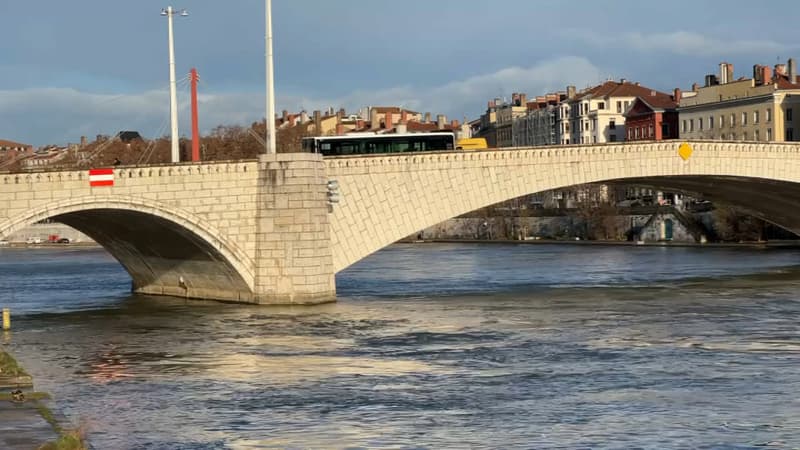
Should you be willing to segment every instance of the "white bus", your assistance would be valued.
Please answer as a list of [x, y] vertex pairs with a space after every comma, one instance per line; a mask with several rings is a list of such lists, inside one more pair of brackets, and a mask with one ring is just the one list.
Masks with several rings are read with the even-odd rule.
[[314, 153], [320, 153], [326, 156], [333, 156], [363, 154], [394, 153], [428, 151], [443, 151], [456, 149], [455, 135], [450, 132], [433, 132], [429, 133], [379, 134], [357, 134], [337, 136], [309, 137], [302, 140], [303, 151]]

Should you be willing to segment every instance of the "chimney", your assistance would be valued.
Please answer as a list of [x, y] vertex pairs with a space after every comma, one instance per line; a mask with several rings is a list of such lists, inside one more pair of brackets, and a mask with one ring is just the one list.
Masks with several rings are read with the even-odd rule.
[[753, 66], [753, 78], [755, 86], [759, 86], [764, 84], [764, 82], [763, 77], [762, 79], [763, 73], [761, 69], [762, 65], [757, 64]]
[[720, 84], [726, 84], [729, 82], [727, 65], [729, 65], [725, 62], [721, 62], [719, 65], [719, 80]]
[[87, 137], [85, 136], [81, 136], [80, 139], [80, 146], [82, 147], [87, 145]]
[[728, 63], [727, 66], [727, 78], [729, 83], [734, 81], [734, 66], [732, 63]]
[[624, 84], [628, 81], [624, 78], [621, 78], [620, 80], [620, 84]]
[[785, 75], [786, 64], [777, 64], [774, 66], [774, 70], [776, 77], [780, 75]]
[[767, 66], [763, 66], [761, 67], [762, 73], [762, 78], [764, 82], [764, 84], [771, 84], [773, 75], [772, 76], [772, 71], [771, 67]]
[[681, 88], [675, 88], [673, 92], [673, 101], [676, 101], [674, 102], [679, 103], [681, 99], [681, 95], [682, 93], [680, 89]]
[[431, 114], [430, 112], [426, 112], [424, 116], [423, 124], [424, 123], [430, 123], [431, 121]]
[[719, 81], [716, 75], [712, 74], [707, 74], [705, 77], [705, 85], [703, 86], [707, 87], [717, 85], [719, 84]]
[[437, 127], [439, 130], [443, 130], [445, 128], [446, 120], [446, 116], [444, 115], [437, 115]]
[[346, 112], [345, 108], [340, 108], [339, 111], [339, 113], [341, 117], [345, 117], [346, 116]]
[[790, 83], [794, 83], [796, 82], [797, 72], [797, 67], [794, 58], [789, 58], [787, 62], [787, 69]]
[[340, 136], [344, 134], [344, 125], [340, 122], [338, 122], [336, 126], [336, 135]]
[[309, 120], [309, 118], [307, 113], [304, 109], [300, 114], [300, 123], [303, 124], [307, 123]]
[[391, 129], [393, 128], [394, 120], [393, 114], [391, 111], [387, 111], [385, 115], [385, 128], [387, 129]]
[[364, 129], [365, 125], [365, 121], [362, 119], [358, 119], [356, 122], [356, 126], [358, 130], [360, 130]]
[[457, 119], [453, 119], [451, 122], [451, 126], [454, 130], [455, 129], [459, 128], [460, 125], [458, 120]]
[[320, 135], [321, 133], [321, 111], [316, 109], [313, 113], [313, 117], [315, 130], [315, 134]]
[[574, 86], [570, 85], [572, 86], [567, 86], [567, 97], [568, 99], [572, 99], [575, 98], [576, 94], [576, 90], [575, 86]]
[[519, 100], [520, 102], [519, 94], [517, 93], [513, 93], [512, 96], [512, 105], [515, 106], [519, 106]]
[[527, 102], [527, 96], [525, 93], [521, 93], [520, 96], [520, 106], [525, 106]]
[[491, 100], [487, 102], [487, 109], [490, 109], [496, 107], [495, 101], [493, 100]]
[[370, 128], [372, 129], [376, 129], [380, 128], [380, 126], [377, 109], [373, 107], [373, 108], [370, 109]]
[[653, 97], [655, 97], [657, 93], [655, 90], [651, 90], [650, 92], [650, 96]]
[[697, 83], [693, 83], [692, 86], [692, 90], [693, 92], [697, 92], [698, 90], [698, 85]]
[[400, 123], [407, 124], [408, 122], [408, 113], [406, 110], [402, 110], [401, 112], [401, 116]]

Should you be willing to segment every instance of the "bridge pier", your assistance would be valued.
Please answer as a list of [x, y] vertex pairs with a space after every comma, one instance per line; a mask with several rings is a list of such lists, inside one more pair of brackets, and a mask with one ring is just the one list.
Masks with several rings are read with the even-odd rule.
[[255, 280], [253, 302], [261, 304], [315, 304], [335, 301], [336, 293], [326, 189], [327, 178], [325, 164], [321, 155], [307, 153], [261, 154], [258, 163], [258, 186], [256, 218]]

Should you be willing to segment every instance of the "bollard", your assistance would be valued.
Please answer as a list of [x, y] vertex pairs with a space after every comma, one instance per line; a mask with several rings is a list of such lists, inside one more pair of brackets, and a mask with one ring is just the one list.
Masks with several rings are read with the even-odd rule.
[[2, 311], [2, 328], [4, 331], [8, 331], [11, 329], [10, 310], [9, 308], [3, 308]]

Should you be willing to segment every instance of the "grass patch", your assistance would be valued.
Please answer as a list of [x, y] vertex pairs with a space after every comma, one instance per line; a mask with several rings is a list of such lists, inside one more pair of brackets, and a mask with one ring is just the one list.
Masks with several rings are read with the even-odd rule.
[[70, 431], [63, 432], [57, 441], [41, 445], [38, 450], [86, 450], [86, 447], [83, 441], [82, 433], [78, 430], [68, 430]]
[[[51, 398], [50, 394], [43, 392], [23, 392], [26, 400], [46, 400]], [[9, 393], [2, 392], [4, 393], [0, 393], [0, 401], [12, 401], [12, 395]]]
[[9, 354], [2, 350], [0, 350], [0, 377], [4, 377], [8, 376], [13, 377], [26, 376], [30, 375], [23, 369], [19, 365], [15, 359]]

